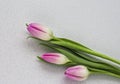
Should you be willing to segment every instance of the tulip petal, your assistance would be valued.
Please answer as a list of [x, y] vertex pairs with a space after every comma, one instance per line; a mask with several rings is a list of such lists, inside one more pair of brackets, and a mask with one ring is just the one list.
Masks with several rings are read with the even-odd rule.
[[83, 81], [83, 80], [87, 79], [88, 75], [89, 75], [89, 71], [88, 71], [87, 67], [86, 67], [82, 65], [78, 65], [78, 66], [69, 67], [65, 72], [66, 77], [70, 78], [71, 79], [79, 81]]
[[32, 36], [38, 38], [42, 40], [49, 40], [53, 38], [53, 35], [51, 30], [37, 23], [32, 23], [27, 26], [27, 30], [29, 31]]
[[63, 54], [57, 53], [46, 53], [42, 55], [41, 58], [48, 62], [56, 64], [64, 64], [68, 62], [69, 61], [67, 57], [66, 58]]
[[53, 34], [52, 33], [49, 28], [46, 27], [40, 24], [36, 23], [32, 23], [28, 25], [31, 27], [34, 27], [43, 32], [45, 32], [49, 34]]

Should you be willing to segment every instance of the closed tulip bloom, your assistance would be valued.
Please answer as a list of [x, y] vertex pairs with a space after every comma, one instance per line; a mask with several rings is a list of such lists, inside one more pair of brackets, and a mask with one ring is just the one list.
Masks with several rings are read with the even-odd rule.
[[47, 40], [47, 41], [53, 38], [53, 34], [51, 30], [48, 28], [43, 26], [43, 25], [36, 23], [29, 23], [31, 24], [27, 25], [27, 29], [33, 37], [34, 37], [38, 38], [42, 40]]
[[83, 80], [87, 79], [88, 75], [89, 75], [89, 71], [88, 71], [87, 67], [86, 67], [82, 65], [77, 65], [79, 66], [68, 67], [70, 68], [66, 69], [65, 74], [68, 78], [79, 81], [83, 81]]
[[68, 58], [62, 54], [58, 53], [46, 53], [42, 55], [41, 58], [46, 61], [50, 63], [57, 64], [64, 64], [68, 62], [69, 62]]

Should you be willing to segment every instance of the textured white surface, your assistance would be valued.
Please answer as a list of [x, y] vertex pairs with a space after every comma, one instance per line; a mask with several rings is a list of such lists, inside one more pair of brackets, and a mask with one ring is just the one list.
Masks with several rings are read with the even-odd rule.
[[44, 47], [38, 46], [37, 42], [30, 39], [28, 40], [25, 38], [29, 35], [28, 34], [25, 28], [25, 23], [36, 22], [49, 26], [53, 31], [55, 35], [61, 37], [65, 37], [81, 42], [89, 47], [118, 59], [120, 59], [120, 45], [119, 47], [120, 39], [120, 0], [0, 0], [0, 84], [120, 84], [120, 80], [116, 78], [103, 75], [96, 75], [89, 77], [89, 79], [83, 82], [78, 82], [70, 80], [64, 77], [64, 72], [65, 68], [51, 65], [44, 63], [39, 62], [36, 57], [37, 55], [41, 55], [43, 53], [48, 51]]

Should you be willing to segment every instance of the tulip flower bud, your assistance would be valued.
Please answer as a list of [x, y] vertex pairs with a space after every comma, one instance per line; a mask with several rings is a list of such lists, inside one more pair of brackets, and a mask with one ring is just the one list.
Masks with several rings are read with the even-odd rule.
[[27, 24], [27, 29], [33, 37], [39, 38], [39, 39], [47, 41], [51, 39], [52, 39], [53, 35], [52, 31], [49, 29], [37, 23], [32, 23], [28, 25]]
[[67, 64], [65, 63], [69, 62], [68, 58], [62, 54], [58, 53], [46, 53], [42, 55], [41, 58], [46, 61], [50, 63], [57, 64]]
[[70, 68], [66, 69], [65, 73], [66, 77], [70, 78], [71, 79], [79, 81], [83, 81], [83, 80], [87, 79], [88, 75], [89, 75], [89, 71], [88, 71], [87, 67], [86, 67], [82, 65], [77, 65], [79, 66], [68, 67]]

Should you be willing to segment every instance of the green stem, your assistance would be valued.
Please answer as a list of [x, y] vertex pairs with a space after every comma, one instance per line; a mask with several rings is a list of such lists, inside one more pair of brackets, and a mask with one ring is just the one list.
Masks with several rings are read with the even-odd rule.
[[68, 67], [77, 65], [77, 64], [72, 62], [68, 62], [68, 63], [62, 65]]
[[81, 57], [87, 60], [88, 61], [101, 64], [111, 67], [119, 71], [120, 71], [120, 68], [111, 64], [108, 63], [96, 58], [92, 57], [87, 54], [83, 53], [82, 52], [78, 53], [77, 52], [70, 49], [69, 48], [70, 52], [71, 52], [75, 54], [77, 56], [81, 58]]
[[105, 74], [119, 78], [120, 78], [120, 75], [115, 74], [107, 71], [97, 69], [88, 67], [88, 68], [91, 72], [91, 74], [99, 74], [100, 73]]
[[[81, 58], [81, 57], [89, 61], [96, 63], [103, 64], [107, 66], [109, 66], [119, 71], [120, 71], [120, 68], [118, 67], [103, 61], [103, 60], [98, 59], [92, 56], [91, 56], [88, 54], [82, 52], [78, 52], [74, 50], [68, 48], [71, 52], [76, 53], [77, 56]], [[58, 40], [61, 41], [62, 40], [73, 43], [79, 46], [84, 46], [82, 47], [89, 49], [90, 50], [92, 50], [86, 47], [81, 44], [79, 44], [73, 41], [66, 39], [62, 39], [64, 38], [60, 39], [62, 38], [58, 39], [55, 40], [58, 41]], [[47, 41], [41, 43], [43, 46], [45, 43], [50, 44], [52, 44], [50, 42], [45, 42]], [[61, 47], [63, 47], [62, 45]], [[47, 45], [45, 45], [45, 46], [46, 46]], [[48, 47], [49, 47], [49, 46], [48, 45]], [[43, 43], [44, 43], [44, 44], [43, 44]]]
[[[69, 49], [70, 51], [76, 53], [77, 55], [78, 56], [83, 57], [83, 58], [92, 62], [103, 64], [107, 65], [108, 66], [113, 67], [115, 69], [120, 70], [120, 68], [116, 66], [103, 61], [103, 60], [98, 59], [90, 55], [83, 52], [79, 52], [71, 49]], [[90, 50], [93, 50], [81, 44], [68, 39], [64, 38], [58, 38], [55, 40], [62, 41], [63, 41], [71, 43], [76, 45], [79, 46], [83, 47]], [[55, 38], [55, 37], [54, 36], [54, 38]], [[62, 45], [62, 47], [63, 47], [63, 46]]]
[[82, 58], [80, 58], [71, 53], [64, 49], [60, 48], [57, 47], [52, 45], [51, 47], [49, 44], [47, 44], [41, 43], [45, 45], [46, 45], [55, 50], [63, 54], [68, 57], [68, 59], [75, 63], [80, 64], [87, 66], [96, 68], [101, 69], [108, 70], [106, 71], [112, 72], [118, 74], [120, 74], [120, 72], [117, 70], [111, 67], [101, 64], [88, 61]]
[[56, 39], [55, 37], [54, 39], [63, 41], [72, 43], [73, 44], [83, 47], [87, 49], [91, 50], [93, 50], [81, 44], [71, 40], [64, 38], [58, 38]]
[[77, 51], [82, 51], [87, 53], [90, 54], [103, 58], [109, 60], [118, 64], [120, 64], [120, 61], [108, 56], [97, 52], [86, 48], [82, 46], [79, 46], [75, 44], [70, 42], [60, 41], [53, 41], [55, 40], [51, 41], [53, 40], [49, 41], [54, 44], [63, 46]]

